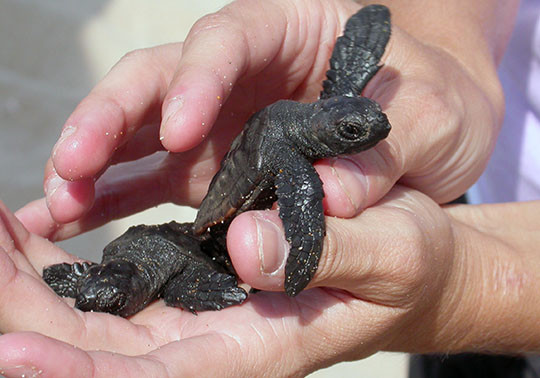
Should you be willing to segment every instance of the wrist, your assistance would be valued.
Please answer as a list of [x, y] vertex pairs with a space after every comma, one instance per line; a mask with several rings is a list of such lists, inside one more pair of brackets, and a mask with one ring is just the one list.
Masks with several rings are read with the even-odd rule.
[[[449, 283], [441, 299], [436, 324], [440, 324], [424, 351], [455, 352], [476, 352], [481, 351], [515, 353], [520, 352], [531, 352], [540, 350], [540, 327], [537, 322], [540, 311], [540, 301], [537, 296], [540, 291], [540, 260], [534, 252], [540, 242], [540, 236], [527, 230], [539, 226], [537, 216], [529, 212], [520, 210], [525, 204], [502, 204], [485, 206], [456, 206], [448, 209], [453, 222], [455, 262]], [[515, 217], [527, 218], [531, 218], [521, 223], [512, 222]]]

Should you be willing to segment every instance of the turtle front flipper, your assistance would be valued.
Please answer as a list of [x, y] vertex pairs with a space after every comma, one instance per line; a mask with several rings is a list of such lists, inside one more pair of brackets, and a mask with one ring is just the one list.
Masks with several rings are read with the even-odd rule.
[[235, 276], [230, 274], [215, 271], [204, 265], [189, 266], [171, 279], [166, 285], [162, 294], [164, 300], [167, 305], [174, 307], [178, 307], [196, 314], [197, 311], [218, 310], [234, 305], [242, 303], [247, 297], [246, 291], [238, 286]]
[[59, 296], [75, 298], [77, 296], [79, 283], [81, 278], [93, 263], [83, 262], [81, 263], [76, 263], [72, 264], [64, 263], [52, 265], [43, 269], [43, 279]]
[[234, 217], [247, 210], [269, 208], [275, 200], [272, 196], [273, 192], [266, 190], [272, 185], [267, 179], [266, 173], [261, 168], [262, 160], [261, 147], [267, 143], [272, 143], [271, 138], [265, 130], [269, 125], [269, 110], [272, 105], [254, 114], [247, 122], [243, 130], [232, 143], [229, 151], [221, 162], [220, 169], [211, 180], [207, 194], [202, 201], [193, 226], [195, 234], [200, 235], [206, 232], [210, 228], [223, 223], [226, 229]]
[[326, 72], [327, 78], [323, 83], [323, 90], [320, 95], [321, 100], [335, 96], [360, 96], [365, 86], [380, 68], [379, 63], [391, 34], [390, 15], [389, 9], [381, 5], [370, 5], [363, 8], [348, 20], [343, 36], [339, 37], [336, 42], [330, 61], [330, 69]]
[[285, 160], [283, 165], [276, 177], [276, 194], [278, 198], [279, 215], [283, 223], [286, 238], [290, 246], [290, 250], [285, 269], [285, 292], [290, 296], [295, 296], [307, 286], [317, 269], [322, 249], [325, 232], [325, 222], [322, 202], [324, 194], [321, 180], [310, 162], [301, 156], [292, 156]]

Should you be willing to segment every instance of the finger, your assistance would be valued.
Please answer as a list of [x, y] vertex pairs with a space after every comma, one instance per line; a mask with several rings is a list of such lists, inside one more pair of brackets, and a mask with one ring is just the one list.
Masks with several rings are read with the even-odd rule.
[[0, 336], [0, 374], [10, 377], [105, 377], [118, 376], [127, 377], [156, 376], [163, 377], [168, 375], [164, 366], [157, 361], [151, 359], [125, 356], [121, 354], [105, 352], [87, 352], [64, 342], [36, 333], [14, 333]]
[[184, 151], [197, 145], [208, 133], [216, 118], [221, 106], [227, 99], [239, 77], [243, 75], [251, 75], [262, 70], [278, 53], [286, 30], [286, 18], [281, 8], [260, 3], [254, 4], [247, 2], [241, 4], [233, 3], [216, 13], [202, 18], [192, 28], [185, 41], [179, 65], [163, 103], [161, 133], [165, 147], [172, 151]]
[[26, 243], [30, 236], [28, 232], [7, 207], [0, 199], [0, 246], [12, 253]]
[[65, 226], [58, 223], [53, 219], [49, 210], [46, 204], [46, 198], [40, 198], [42, 199], [35, 200], [23, 206], [23, 207], [16, 211], [15, 215], [29, 232], [55, 242], [55, 236], [59, 229]]
[[198, 163], [197, 170], [193, 172], [185, 167], [190, 165], [196, 154], [191, 157], [187, 155], [181, 157], [163, 153], [159, 153], [134, 162], [124, 163], [110, 168], [96, 183], [96, 196], [92, 208], [76, 220], [68, 223], [59, 223], [51, 214], [44, 198], [32, 202], [17, 211], [16, 215], [31, 232], [53, 241], [64, 240], [103, 225], [113, 220], [122, 218], [166, 202], [172, 202], [180, 205], [197, 206], [206, 192], [211, 175], [215, 168], [213, 162], [208, 162], [212, 167], [206, 168], [206, 162]]
[[[160, 148], [158, 139], [145, 143], [143, 149], [135, 149], [140, 143], [128, 144], [132, 138], [139, 139], [148, 135], [148, 131], [137, 137], [133, 137], [146, 125], [153, 125], [154, 129], [152, 136], [157, 135], [157, 126], [160, 120], [161, 102], [179, 57], [181, 44], [158, 46], [151, 50], [140, 50], [125, 56], [77, 107], [64, 126], [62, 134], [53, 149], [51, 159], [46, 167], [44, 179], [44, 188], [51, 214], [59, 223], [65, 223], [75, 220], [91, 207], [94, 193], [93, 188], [95, 179], [112, 163], [134, 157], [133, 150], [138, 151], [138, 155], [150, 153]], [[115, 152], [122, 148], [128, 151], [120, 154], [125, 156], [114, 159]]]
[[[30, 333], [14, 333], [0, 336], [0, 375], [8, 377], [33, 377], [37, 376], [44, 377], [76, 376], [85, 377], [91, 376], [92, 368], [92, 361], [86, 353], [59, 341], [38, 334]], [[77, 355], [78, 365], [68, 364], [69, 360], [65, 357]]]
[[[390, 193], [388, 199], [374, 207], [365, 210], [361, 215], [349, 220], [327, 217], [326, 221], [327, 229], [323, 250], [317, 271], [309, 287], [322, 286], [335, 287], [349, 291], [362, 298], [385, 305], [401, 305], [417, 297], [409, 294], [422, 292], [419, 287], [428, 281], [427, 275], [439, 271], [436, 267], [449, 263], [446, 255], [440, 256], [427, 253], [441, 248], [438, 244], [451, 239], [449, 226], [434, 203], [420, 193], [411, 194], [399, 188]], [[244, 282], [264, 290], [283, 290], [284, 270], [289, 248], [284, 236], [281, 222], [276, 211], [248, 212], [235, 218], [228, 232], [227, 245], [235, 269]], [[432, 277], [433, 281], [444, 277]]]
[[3, 269], [7, 269], [2, 276], [8, 283], [13, 280], [19, 271], [24, 273], [32, 277], [39, 278], [42, 270], [43, 266], [62, 261], [72, 261], [73, 257], [69, 255], [46, 240], [29, 233], [11, 211], [0, 201], [0, 249], [4, 263]]
[[[340, 22], [353, 12], [355, 6], [346, 4], [342, 6], [324, 9], [327, 4], [322, 2], [302, 3], [266, 3], [233, 2], [218, 13], [205, 17], [195, 24], [185, 42], [181, 61], [163, 104], [163, 117], [161, 129], [164, 144], [170, 151], [184, 151], [199, 143], [208, 133], [222, 105], [231, 96], [238, 110], [249, 115], [277, 99], [294, 97], [297, 92], [314, 98], [320, 89], [320, 83], [328, 62], [329, 50], [320, 47], [328, 40], [333, 40], [340, 30]], [[309, 21], [309, 28], [305, 28]]]
[[[46, 195], [48, 209], [55, 222], [62, 224], [68, 223], [78, 219], [92, 207], [95, 198], [95, 183], [101, 176], [101, 172], [97, 174], [91, 179], [82, 179], [74, 181], [63, 180], [56, 172], [50, 161], [49, 161], [46, 167], [46, 176], [44, 188]], [[110, 166], [124, 162], [128, 162], [143, 158], [163, 149], [158, 137], [158, 128], [153, 126], [147, 126], [142, 128], [128, 141], [116, 150], [108, 164]]]
[[92, 177], [104, 168], [116, 149], [132, 137], [142, 126], [159, 120], [161, 102], [166, 91], [175, 66], [180, 56], [181, 44], [171, 44], [144, 50], [138, 50], [128, 54], [120, 61], [77, 107], [66, 122], [61, 136], [53, 149], [52, 158], [56, 171], [61, 178], [73, 180]]
[[53, 166], [52, 160], [49, 160], [45, 168], [44, 189], [46, 204], [51, 215], [57, 223], [67, 223], [79, 218], [82, 214], [86, 213], [93, 203], [94, 199], [94, 178], [81, 178], [75, 181], [66, 180], [59, 176]]
[[3, 249], [5, 256], [10, 258], [11, 262], [6, 262], [6, 266], [12, 266], [17, 269], [21, 270], [34, 277], [39, 277], [42, 270], [43, 266], [61, 262], [70, 262], [75, 261], [73, 256], [68, 254], [48, 241], [28, 231], [17, 217], [0, 201], [0, 245]]
[[[198, 376], [201, 372], [201, 366], [205, 366], [204, 376], [248, 376], [244, 372], [257, 375], [254, 364], [244, 368], [242, 360], [246, 357], [236, 353], [231, 357], [232, 351], [236, 352], [238, 347], [231, 338], [222, 337], [217, 334], [186, 339], [179, 343], [171, 343], [146, 356], [132, 357], [117, 353], [95, 352], [88, 352], [63, 342], [35, 333], [16, 333], [0, 336], [0, 373], [8, 378], [25, 376], [56, 377], [91, 377], [95, 378], [116, 376], [129, 377], [161, 377]], [[207, 364], [209, 358], [219, 363]], [[227, 345], [234, 349], [225, 349]], [[180, 354], [184, 358], [177, 358]], [[227, 338], [229, 342], [223, 342]]]
[[389, 141], [383, 141], [373, 148], [354, 156], [345, 156], [317, 161], [314, 166], [323, 184], [324, 193], [323, 206], [327, 215], [348, 218], [354, 217], [366, 208], [374, 204], [390, 190], [403, 173], [403, 168], [400, 161], [396, 156], [396, 152], [391, 146]]
[[60, 327], [60, 323], [65, 324], [70, 324], [70, 317], [73, 321], [72, 310], [43, 283], [35, 273], [29, 274], [19, 269], [9, 255], [7, 251], [0, 247], [0, 261], [1, 271], [0, 286], [2, 290], [0, 296], [0, 332], [4, 333], [29, 329], [53, 332], [54, 327]]

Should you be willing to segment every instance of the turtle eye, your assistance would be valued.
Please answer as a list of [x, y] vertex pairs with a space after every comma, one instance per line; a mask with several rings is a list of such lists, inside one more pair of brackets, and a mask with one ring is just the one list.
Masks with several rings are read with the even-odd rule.
[[337, 130], [339, 135], [343, 138], [347, 140], [356, 140], [360, 137], [361, 129], [360, 125], [354, 123], [348, 122], [341, 122], [339, 125]]

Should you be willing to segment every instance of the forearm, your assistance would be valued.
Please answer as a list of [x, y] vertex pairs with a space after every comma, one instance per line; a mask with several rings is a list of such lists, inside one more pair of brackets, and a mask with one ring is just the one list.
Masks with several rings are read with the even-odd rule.
[[436, 316], [442, 325], [441, 330], [433, 340], [437, 344], [430, 347], [442, 352], [477, 351], [504, 352], [508, 353], [540, 351], [540, 201], [534, 202], [476, 206], [462, 206], [450, 207], [445, 209], [454, 221], [456, 261], [449, 285], [452, 289], [441, 300], [441, 312]]

